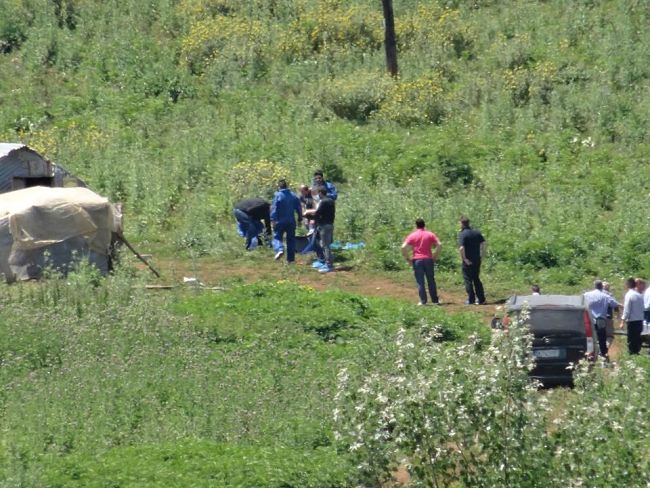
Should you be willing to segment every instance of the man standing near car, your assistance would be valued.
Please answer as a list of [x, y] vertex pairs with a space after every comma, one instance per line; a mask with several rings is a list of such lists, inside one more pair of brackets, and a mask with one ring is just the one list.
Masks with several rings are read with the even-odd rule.
[[649, 327], [650, 325], [650, 287], [646, 287], [646, 288], [643, 295], [644, 299], [644, 320]]
[[644, 306], [643, 297], [636, 288], [638, 284], [634, 278], [630, 278], [625, 282], [628, 289], [625, 295], [622, 319], [619, 326], [622, 329], [627, 323], [627, 334], [628, 352], [631, 354], [639, 354], [641, 347], [641, 333], [643, 325], [644, 311]]
[[[620, 313], [621, 307], [619, 306], [618, 308], [608, 307], [607, 314], [606, 328], [607, 344], [608, 350], [611, 346], [615, 338], [614, 329], [614, 312], [616, 312], [619, 319], [620, 319]], [[610, 285], [607, 281], [603, 281], [603, 291], [610, 296], [612, 296], [610, 289]]]
[[619, 307], [619, 305], [614, 298], [603, 290], [603, 282], [597, 279], [594, 283], [594, 290], [584, 293], [584, 296], [587, 301], [592, 318], [596, 329], [599, 345], [600, 355], [606, 359], [608, 356], [607, 331], [607, 326], [608, 308], [615, 309]]
[[[425, 277], [427, 282], [430, 297], [433, 304], [439, 304], [434, 273], [434, 263], [439, 257], [441, 250], [441, 243], [437, 236], [432, 232], [425, 230], [425, 221], [419, 217], [415, 222], [416, 226], [416, 230], [407, 236], [402, 245], [402, 253], [405, 259], [412, 265], [418, 290], [420, 300], [418, 305], [427, 305], [427, 295], [425, 285]], [[431, 251], [435, 245], [435, 254]]]
[[274, 226], [273, 245], [275, 253], [275, 260], [280, 259], [284, 253], [283, 237], [286, 233], [287, 262], [291, 263], [295, 261], [295, 237], [296, 225], [302, 221], [302, 210], [300, 200], [296, 195], [289, 190], [286, 180], [282, 179], [278, 183], [278, 190], [275, 194], [272, 202], [270, 216]]
[[463, 216], [460, 220], [461, 228], [458, 239], [459, 247], [459, 251], [462, 263], [462, 271], [465, 287], [468, 297], [465, 304], [472, 304], [477, 303], [481, 305], [486, 303], [483, 285], [480, 279], [480, 273], [481, 261], [485, 254], [487, 244], [482, 234], [477, 230], [471, 228], [469, 219]]

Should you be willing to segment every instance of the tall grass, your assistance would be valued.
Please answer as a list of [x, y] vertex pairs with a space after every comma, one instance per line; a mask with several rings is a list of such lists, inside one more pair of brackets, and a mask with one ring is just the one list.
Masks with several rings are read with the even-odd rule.
[[[2, 108], [0, 132], [5, 140], [24, 140], [87, 180], [93, 188], [125, 203], [128, 231], [140, 238], [173, 244], [176, 250], [220, 255], [233, 244], [221, 227], [231, 224], [229, 169], [238, 162], [268, 160], [283, 164], [294, 181], [308, 181], [312, 170], [322, 166], [346, 182], [339, 208], [347, 213], [355, 194], [362, 194], [369, 213], [379, 210], [389, 222], [376, 229], [372, 218], [344, 219], [337, 227], [340, 238], [369, 240], [375, 248], [395, 246], [415, 216], [428, 215], [449, 243], [454, 238], [450, 229], [460, 213], [468, 213], [493, 243], [494, 258], [508, 271], [566, 284], [589, 275], [650, 274], [650, 250], [637, 240], [648, 231], [648, 221], [630, 199], [642, 195], [647, 177], [648, 69], [644, 61], [650, 49], [645, 29], [649, 16], [643, 2], [484, 2], [405, 0], [395, 2], [402, 76], [394, 81], [384, 75], [380, 8], [369, 0], [308, 2], [296, 0], [246, 2], [203, 0], [110, 3], [66, 1], [24, 0], [4, 3], [10, 13], [0, 23]], [[392, 267], [379, 252], [372, 261], [375, 267]]]

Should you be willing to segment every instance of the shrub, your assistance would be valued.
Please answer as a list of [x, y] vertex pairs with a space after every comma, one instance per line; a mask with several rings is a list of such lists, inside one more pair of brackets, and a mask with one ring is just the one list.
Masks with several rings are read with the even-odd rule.
[[202, 74], [211, 63], [227, 64], [232, 69], [259, 74], [265, 63], [265, 44], [269, 38], [265, 25], [261, 22], [243, 17], [222, 15], [197, 21], [192, 25], [188, 34], [182, 41], [181, 56], [193, 74]]
[[280, 41], [280, 50], [288, 60], [302, 59], [316, 53], [325, 53], [347, 49], [351, 49], [366, 52], [377, 50], [383, 43], [382, 15], [380, 9], [371, 10], [361, 5], [352, 4], [348, 6], [341, 0], [319, 0], [316, 7], [308, 10], [292, 21], [288, 28], [283, 31]]
[[324, 84], [320, 90], [319, 96], [322, 104], [331, 110], [339, 117], [350, 120], [361, 122], [365, 121], [375, 113], [380, 107], [385, 98], [389, 95], [392, 83], [387, 76], [376, 73], [356, 73], [352, 76], [341, 78], [337, 78]]
[[[634, 486], [644, 482], [648, 465], [648, 441], [647, 394], [642, 386], [645, 370], [626, 359], [613, 371], [598, 363], [595, 368], [581, 362], [574, 373], [576, 392], [538, 392], [536, 384], [527, 378], [534, 363], [530, 351], [531, 340], [524, 319], [511, 324], [507, 332], [496, 332], [487, 350], [478, 352], [476, 342], [458, 347], [444, 347], [436, 343], [436, 328], [426, 324], [418, 331], [399, 330], [394, 344], [384, 346], [382, 362], [375, 362], [369, 371], [340, 370], [334, 415], [337, 426], [336, 437], [355, 459], [361, 480], [372, 486], [384, 484], [398, 466], [406, 466], [416, 486], [578, 486], [588, 479], [595, 487], [619, 484]], [[594, 405], [599, 405], [597, 423], [594, 416]]]
[[228, 180], [228, 187], [231, 197], [235, 200], [246, 197], [258, 196], [270, 199], [277, 189], [277, 184], [280, 179], [286, 179], [291, 187], [295, 186], [289, 178], [289, 171], [282, 164], [263, 159], [255, 162], [243, 161], [238, 163], [230, 169], [227, 176]]
[[446, 112], [443, 95], [443, 83], [439, 75], [434, 77], [423, 78], [410, 82], [399, 82], [386, 92], [386, 98], [374, 117], [375, 120], [395, 122], [404, 126], [423, 124], [441, 124]]

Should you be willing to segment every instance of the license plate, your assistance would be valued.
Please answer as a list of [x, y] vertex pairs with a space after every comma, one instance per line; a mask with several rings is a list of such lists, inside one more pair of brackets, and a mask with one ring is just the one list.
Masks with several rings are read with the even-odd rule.
[[559, 349], [535, 349], [537, 350], [533, 350], [533, 356], [537, 358], [560, 358], [561, 356], [561, 350]]

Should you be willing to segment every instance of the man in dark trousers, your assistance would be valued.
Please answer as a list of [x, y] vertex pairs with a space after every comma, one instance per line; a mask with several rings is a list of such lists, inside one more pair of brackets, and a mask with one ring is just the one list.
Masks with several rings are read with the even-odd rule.
[[461, 217], [460, 221], [461, 227], [458, 240], [459, 242], [459, 251], [462, 263], [462, 271], [465, 287], [468, 297], [466, 304], [484, 304], [486, 303], [483, 285], [480, 279], [481, 258], [485, 255], [486, 246], [486, 242], [480, 231], [470, 228], [470, 220], [466, 217]]
[[316, 209], [309, 210], [304, 213], [307, 215], [313, 215], [316, 223], [316, 230], [319, 241], [319, 246], [315, 249], [319, 260], [316, 264], [323, 263], [319, 266], [315, 266], [320, 273], [328, 273], [334, 270], [332, 254], [330, 247], [333, 241], [333, 234], [335, 215], [335, 202], [327, 195], [328, 189], [322, 186], [318, 189], [320, 200]]
[[243, 199], [235, 204], [233, 213], [237, 222], [240, 235], [245, 238], [245, 249], [250, 250], [255, 248], [257, 244], [256, 242], [259, 238], [259, 234], [266, 228], [266, 236], [268, 240], [271, 235], [270, 210], [270, 203], [262, 198], [257, 197], [255, 198]]
[[283, 179], [278, 182], [278, 190], [275, 194], [271, 207], [271, 211], [270, 215], [274, 228], [273, 244], [276, 260], [280, 259], [284, 253], [283, 237], [286, 233], [287, 261], [290, 263], [295, 261], [295, 237], [296, 225], [302, 221], [302, 210], [300, 199], [288, 189], [287, 181]]
[[603, 282], [600, 280], [596, 280], [592, 291], [584, 293], [584, 296], [587, 301], [590, 312], [596, 329], [599, 346], [600, 355], [606, 359], [608, 356], [607, 331], [607, 322], [610, 309], [617, 309], [620, 305], [614, 298], [603, 290]]
[[[404, 241], [401, 248], [403, 257], [412, 265], [417, 285], [420, 300], [417, 305], [427, 305], [427, 295], [425, 285], [425, 277], [427, 282], [430, 298], [433, 304], [439, 304], [434, 273], [434, 263], [439, 257], [441, 250], [441, 242], [435, 234], [425, 229], [425, 221], [419, 217], [415, 222], [416, 226], [416, 230], [407, 236]], [[435, 252], [431, 251], [435, 246]]]

